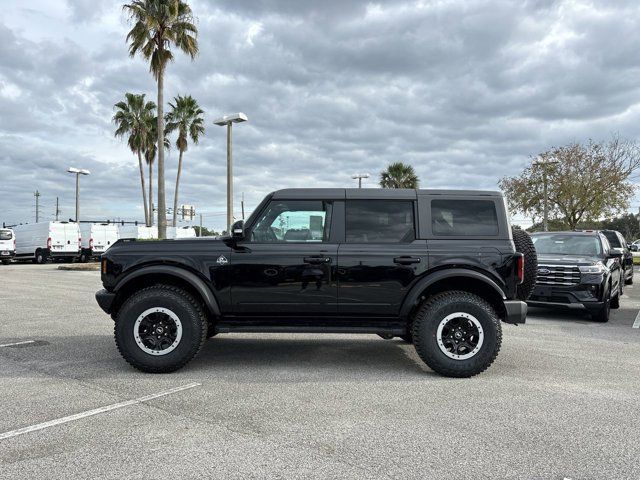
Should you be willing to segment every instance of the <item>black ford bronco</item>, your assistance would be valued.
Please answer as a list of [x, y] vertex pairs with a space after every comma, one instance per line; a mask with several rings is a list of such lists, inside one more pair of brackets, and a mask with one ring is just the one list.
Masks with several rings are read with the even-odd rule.
[[495, 359], [501, 346], [501, 322], [516, 324], [526, 322], [526, 299], [535, 283], [537, 267], [533, 244], [526, 232], [511, 229], [501, 192], [394, 189], [287, 189], [269, 194], [246, 221], [235, 222], [230, 236], [219, 239], [200, 238], [159, 241], [118, 240], [102, 257], [102, 281], [105, 288], [95, 295], [100, 306], [115, 319], [115, 340], [121, 355], [133, 366], [146, 372], [169, 372], [181, 368], [197, 354], [206, 339], [219, 333], [246, 332], [309, 332], [377, 334], [386, 339], [398, 337], [414, 344], [418, 354], [431, 369], [446, 376], [467, 377], [483, 372]]

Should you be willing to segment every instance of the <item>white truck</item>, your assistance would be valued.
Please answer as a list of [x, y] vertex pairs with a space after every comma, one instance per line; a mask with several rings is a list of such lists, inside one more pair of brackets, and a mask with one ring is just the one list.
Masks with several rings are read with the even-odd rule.
[[30, 224], [17, 225], [13, 227], [16, 240], [16, 259], [31, 259], [34, 263], [43, 264], [49, 259], [72, 261], [80, 255], [81, 249], [81, 234], [78, 224], [70, 222], [49, 221]]
[[167, 227], [167, 239], [193, 238], [197, 237], [196, 236], [196, 232], [194, 228], [190, 226], [184, 226], [182, 227]]
[[80, 228], [82, 240], [80, 257], [80, 261], [84, 263], [103, 254], [109, 247], [119, 239], [119, 232], [118, 225], [109, 223], [80, 223]]
[[11, 261], [11, 260], [15, 255], [15, 236], [13, 230], [6, 228], [0, 228], [0, 259], [3, 265], [8, 265]]
[[156, 225], [151, 227], [142, 225], [134, 225], [126, 224], [124, 225], [119, 225], [119, 238], [124, 239], [158, 239], [158, 230]]

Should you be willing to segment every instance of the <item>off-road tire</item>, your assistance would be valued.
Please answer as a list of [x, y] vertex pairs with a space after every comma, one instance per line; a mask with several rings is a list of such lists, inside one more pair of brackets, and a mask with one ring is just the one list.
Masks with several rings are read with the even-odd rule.
[[[123, 358], [132, 366], [142, 371], [152, 373], [166, 373], [175, 371], [183, 367], [198, 353], [207, 337], [207, 319], [202, 306], [191, 294], [175, 286], [163, 285], [155, 285], [138, 291], [131, 295], [119, 310], [114, 327], [114, 334], [117, 347]], [[177, 347], [166, 355], [156, 356], [145, 352], [136, 343], [133, 332], [133, 328], [139, 315], [146, 310], [155, 307], [164, 307], [174, 312], [178, 317], [182, 325], [182, 337]]]
[[519, 229], [512, 229], [513, 239], [516, 251], [524, 255], [524, 279], [523, 283], [517, 286], [516, 293], [516, 297], [522, 301], [526, 301], [532, 293], [536, 283], [538, 264], [536, 251], [532, 240], [529, 234], [523, 230]]
[[409, 329], [405, 335], [398, 336], [400, 338], [407, 343], [412, 344], [413, 344], [413, 340], [412, 331], [410, 330]]
[[[413, 343], [420, 358], [434, 371], [444, 376], [463, 378], [474, 376], [486, 370], [493, 362], [497, 356], [501, 346], [502, 335], [500, 321], [490, 304], [477, 295], [462, 291], [450, 291], [437, 294], [424, 301], [419, 307], [414, 317], [412, 331]], [[480, 349], [473, 357], [463, 360], [459, 360], [448, 357], [438, 346], [436, 335], [439, 324], [449, 313], [464, 312], [473, 315], [480, 323], [483, 329], [484, 340]]]

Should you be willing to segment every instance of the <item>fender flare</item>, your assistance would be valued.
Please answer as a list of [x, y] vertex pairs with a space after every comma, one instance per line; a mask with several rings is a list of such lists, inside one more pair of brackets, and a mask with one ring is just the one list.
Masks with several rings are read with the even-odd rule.
[[415, 285], [411, 289], [405, 298], [402, 305], [400, 313], [402, 318], [407, 318], [411, 311], [418, 301], [423, 291], [435, 283], [448, 278], [459, 277], [465, 277], [481, 281], [492, 288], [500, 298], [504, 301], [506, 297], [503, 291], [496, 282], [484, 274], [473, 270], [461, 268], [448, 268], [428, 274]]
[[132, 280], [141, 276], [152, 274], [161, 274], [173, 276], [187, 282], [191, 286], [199, 293], [210, 312], [217, 316], [222, 315], [217, 301], [213, 293], [203, 280], [195, 274], [183, 268], [169, 265], [152, 265], [150, 266], [144, 266], [135, 270], [128, 274], [118, 281], [113, 290], [116, 293]]

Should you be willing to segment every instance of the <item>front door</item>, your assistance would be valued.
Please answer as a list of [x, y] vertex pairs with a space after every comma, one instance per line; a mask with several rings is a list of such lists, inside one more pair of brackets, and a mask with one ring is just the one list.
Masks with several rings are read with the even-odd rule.
[[425, 272], [428, 266], [427, 240], [416, 240], [415, 215], [415, 202], [410, 200], [368, 200], [346, 199], [345, 243], [340, 246], [338, 276], [339, 281], [338, 310], [340, 315], [366, 315], [370, 317], [398, 316], [403, 301], [409, 290], [419, 276]]
[[247, 238], [237, 244], [231, 255], [231, 295], [234, 315], [271, 316], [276, 315], [299, 316], [332, 315], [337, 313], [337, 284], [335, 276], [337, 265], [337, 243], [330, 241], [332, 202], [320, 200], [277, 200], [273, 199], [247, 233]]

